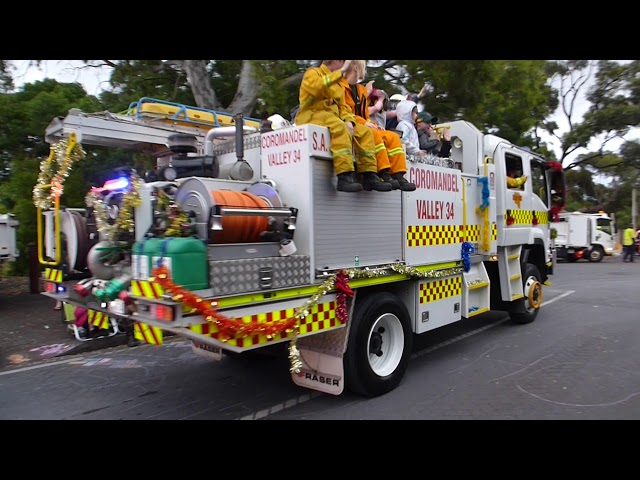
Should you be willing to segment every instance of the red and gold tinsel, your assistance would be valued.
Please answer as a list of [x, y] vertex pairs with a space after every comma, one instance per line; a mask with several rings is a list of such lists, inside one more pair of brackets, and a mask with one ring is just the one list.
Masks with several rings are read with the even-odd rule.
[[[153, 269], [153, 276], [152, 280], [161, 285], [163, 289], [172, 295], [173, 300], [184, 304], [200, 312], [208, 322], [215, 323], [219, 331], [218, 340], [223, 341], [240, 336], [264, 335], [270, 338], [276, 334], [284, 332], [289, 333], [293, 332], [297, 325], [298, 320], [305, 317], [308, 313], [308, 304], [296, 310], [296, 314], [290, 318], [261, 323], [255, 322], [246, 323], [241, 320], [227, 317], [219, 313], [215, 307], [216, 301], [205, 300], [186, 289], [175, 284], [170, 277], [167, 267], [163, 265]], [[346, 323], [348, 316], [346, 306], [346, 296], [353, 297], [353, 292], [348, 283], [348, 277], [343, 270], [330, 280], [335, 283], [335, 288], [338, 293], [337, 298], [337, 308], [336, 315], [341, 322]]]
[[354, 293], [352, 289], [349, 287], [348, 280], [348, 275], [343, 270], [339, 270], [336, 276], [335, 283], [335, 288], [338, 293], [337, 296], [337, 305], [336, 314], [339, 320], [344, 323], [348, 317], [348, 314], [346, 306], [346, 297], [353, 297]]

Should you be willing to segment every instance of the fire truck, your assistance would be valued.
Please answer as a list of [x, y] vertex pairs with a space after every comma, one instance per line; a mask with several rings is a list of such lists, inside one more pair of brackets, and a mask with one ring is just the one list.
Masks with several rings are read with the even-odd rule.
[[[61, 175], [41, 178], [38, 210], [39, 256], [44, 268], [42, 294], [88, 310], [93, 316], [131, 322], [137, 338], [159, 346], [168, 335], [190, 341], [194, 353], [219, 361], [227, 357], [254, 356], [278, 345], [289, 357], [292, 382], [302, 387], [338, 396], [346, 389], [364, 396], [377, 396], [397, 388], [405, 374], [416, 336], [494, 310], [504, 310], [516, 324], [529, 324], [538, 316], [554, 264], [550, 235], [550, 211], [565, 201], [551, 194], [552, 186], [564, 185], [563, 170], [540, 156], [493, 135], [483, 134], [471, 123], [461, 120], [439, 125], [451, 130], [453, 147], [449, 158], [429, 157], [407, 163], [406, 178], [418, 186], [414, 192], [337, 192], [328, 129], [318, 125], [286, 125], [273, 131], [260, 131], [258, 121], [235, 114], [219, 122], [219, 114], [151, 99], [133, 103], [127, 114], [87, 113], [74, 109], [50, 123], [45, 135], [52, 148], [50, 162], [68, 166], [89, 145], [135, 149], [156, 157], [156, 169], [143, 175], [125, 168], [87, 194], [86, 205], [75, 208], [60, 207]], [[518, 171], [521, 181], [507, 183], [507, 172]]]

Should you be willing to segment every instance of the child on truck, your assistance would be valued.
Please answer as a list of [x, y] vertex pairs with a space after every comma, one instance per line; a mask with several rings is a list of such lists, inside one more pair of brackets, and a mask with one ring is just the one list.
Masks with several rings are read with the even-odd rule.
[[[392, 191], [391, 184], [384, 182], [378, 177], [373, 136], [368, 129], [355, 129], [355, 117], [345, 100], [345, 93], [340, 81], [352, 66], [352, 60], [324, 60], [319, 67], [310, 67], [304, 72], [299, 95], [300, 106], [295, 121], [297, 125], [312, 124], [328, 127], [331, 138], [331, 148], [335, 171], [338, 177], [337, 191], [356, 192], [363, 190]], [[357, 182], [354, 176], [353, 154], [355, 149], [357, 170], [362, 176], [362, 183]]]

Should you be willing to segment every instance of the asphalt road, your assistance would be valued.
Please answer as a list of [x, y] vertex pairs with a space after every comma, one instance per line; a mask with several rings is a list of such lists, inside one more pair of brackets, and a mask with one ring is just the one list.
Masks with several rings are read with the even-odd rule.
[[294, 419], [324, 420], [387, 419], [401, 420], [436, 419], [449, 420], [530, 419], [640, 419], [640, 296], [638, 292], [640, 261], [624, 264], [620, 257], [610, 257], [599, 263], [559, 263], [550, 287], [544, 289], [544, 304], [536, 321], [528, 325], [512, 325], [502, 312], [493, 312], [428, 333], [418, 339], [406, 377], [397, 389], [379, 398], [367, 399], [347, 393], [337, 397], [295, 387], [290, 378], [286, 355], [250, 360], [226, 357], [218, 363], [194, 356], [189, 343], [175, 337], [162, 346], [119, 347], [86, 355], [71, 356], [0, 372], [0, 419], [142, 419], [146, 420], [261, 419], [271, 420]]

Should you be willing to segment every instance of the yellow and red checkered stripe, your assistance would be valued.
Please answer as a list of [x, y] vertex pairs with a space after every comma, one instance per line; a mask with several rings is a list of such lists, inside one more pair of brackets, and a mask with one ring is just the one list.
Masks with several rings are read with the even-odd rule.
[[163, 345], [163, 337], [162, 330], [158, 327], [154, 327], [147, 324], [136, 322], [134, 325], [134, 338], [145, 342], [150, 344], [159, 345]]
[[431, 282], [425, 282], [420, 285], [420, 304], [432, 302], [455, 296], [460, 296], [462, 292], [462, 278], [458, 276], [453, 278], [442, 279]]
[[[476, 242], [480, 241], [480, 237], [481, 225], [441, 225], [430, 225], [428, 226], [407, 226], [407, 246], [412, 247], [433, 246], [462, 243], [465, 236], [467, 241], [472, 242]], [[497, 240], [497, 226], [494, 221], [491, 226], [493, 240]]]
[[537, 218], [538, 224], [548, 224], [549, 222], [548, 218], [549, 218], [548, 212], [544, 211], [536, 211], [526, 210], [513, 209], [504, 211], [505, 224], [508, 228], [509, 225], [506, 225], [506, 220], [510, 213], [514, 220], [514, 223], [511, 225], [532, 225], [534, 216]]
[[416, 225], [407, 227], [407, 245], [410, 247], [421, 246], [442, 245], [453, 244], [462, 242], [462, 225]]
[[63, 274], [62, 270], [55, 269], [49, 268], [45, 268], [44, 277], [45, 279], [50, 281], [59, 283], [63, 281]]
[[[300, 335], [304, 335], [309, 333], [328, 330], [343, 325], [336, 315], [336, 300], [315, 305], [310, 310], [310, 314], [301, 321], [299, 327]], [[270, 339], [263, 335], [254, 335], [250, 336], [233, 338], [227, 341], [229, 345], [243, 348], [280, 340], [293, 336], [293, 332], [289, 333], [283, 332], [274, 334]], [[295, 314], [295, 308], [274, 311], [240, 317], [237, 320], [246, 323], [255, 322], [264, 323], [292, 318]], [[214, 338], [218, 338], [218, 327], [213, 323], [207, 323], [205, 324], [193, 325], [188, 328], [194, 332]]]
[[100, 329], [109, 329], [109, 318], [106, 314], [92, 310], [88, 310], [88, 322]]
[[[480, 235], [481, 229], [481, 225], [467, 225], [465, 230], [463, 225], [462, 230], [466, 232], [466, 241], [471, 242], [479, 242], [481, 238]], [[493, 221], [491, 224], [491, 234], [492, 240], [497, 240], [497, 224]]]
[[141, 297], [150, 298], [154, 298], [156, 299], [161, 298], [164, 293], [164, 291], [161, 285], [157, 283], [143, 280], [132, 280], [131, 285], [131, 291], [132, 295]]

